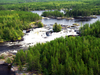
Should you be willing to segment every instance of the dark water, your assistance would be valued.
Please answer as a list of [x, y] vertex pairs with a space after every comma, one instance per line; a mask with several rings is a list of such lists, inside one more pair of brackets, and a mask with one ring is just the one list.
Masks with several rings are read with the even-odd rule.
[[0, 43], [0, 53], [7, 51], [13, 50], [17, 50], [21, 48], [19, 47], [14, 45], [10, 46], [6, 45], [6, 43]]
[[20, 50], [21, 49], [26, 50], [27, 48], [28, 47], [23, 47], [25, 48], [18, 46], [20, 45], [14, 45], [8, 46], [6, 42], [4, 43], [0, 43], [0, 54], [7, 51]]
[[0, 63], [0, 75], [15, 75], [15, 72], [12, 72], [8, 67], [8, 65], [1, 65]]

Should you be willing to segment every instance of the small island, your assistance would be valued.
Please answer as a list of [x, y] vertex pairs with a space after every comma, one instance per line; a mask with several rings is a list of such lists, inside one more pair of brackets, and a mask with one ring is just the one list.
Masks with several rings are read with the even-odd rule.
[[64, 14], [59, 11], [46, 11], [42, 13], [42, 16], [50, 18], [58, 19], [62, 19], [64, 16]]
[[76, 13], [74, 10], [69, 11], [71, 10], [64, 10], [65, 12], [65, 14], [57, 10], [53, 10], [55, 11], [46, 11], [42, 13], [43, 19], [50, 19], [50, 18], [59, 20], [64, 19], [68, 20], [79, 19], [86, 19], [84, 20], [89, 19], [93, 19], [98, 18], [94, 15], [88, 14], [84, 14], [87, 13], [87, 11], [84, 11], [84, 13], [80, 10], [80, 11]]

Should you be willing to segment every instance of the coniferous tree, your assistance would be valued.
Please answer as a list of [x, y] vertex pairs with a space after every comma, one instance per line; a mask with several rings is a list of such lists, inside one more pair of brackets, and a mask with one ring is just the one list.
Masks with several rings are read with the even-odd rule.
[[53, 26], [53, 30], [54, 32], [58, 32], [61, 31], [61, 25], [57, 25], [57, 24], [56, 22]]

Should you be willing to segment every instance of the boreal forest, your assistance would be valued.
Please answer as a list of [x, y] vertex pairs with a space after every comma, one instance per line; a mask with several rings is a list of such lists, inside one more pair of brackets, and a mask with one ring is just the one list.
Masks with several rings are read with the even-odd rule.
[[[42, 2], [55, 1], [87, 1], [85, 0], [0, 0], [0, 3], [21, 3], [34, 2]], [[90, 1], [95, 1], [93, 0], [87, 0]], [[95, 0], [98, 1], [100, 0]]]
[[[81, 34], [81, 36], [73, 37], [67, 37], [67, 36], [64, 38], [62, 37], [54, 40], [50, 42], [39, 44], [37, 44], [33, 47], [29, 47], [28, 50], [24, 51], [22, 50], [17, 53], [14, 61], [15, 63], [15, 64], [19, 65], [19, 69], [22, 70], [22, 65], [23, 67], [26, 63], [27, 69], [29, 71], [38, 71], [38, 73], [43, 73], [45, 75], [99, 75], [100, 73], [100, 55], [99, 57], [100, 47], [100, 31], [99, 29], [100, 21], [97, 21], [97, 22], [93, 24], [91, 24], [90, 28], [87, 24], [83, 26], [80, 30]], [[87, 33], [85, 35], [85, 32], [89, 32]]]
[[[81, 26], [79, 30], [80, 34], [79, 36], [73, 36], [67, 37], [69, 36], [57, 38], [49, 42], [43, 43], [37, 43], [36, 45], [32, 46], [31, 46], [26, 50], [21, 49], [18, 52], [15, 56], [13, 61], [13, 65], [17, 65], [19, 70], [22, 71], [23, 71], [23, 67], [26, 67], [28, 72], [37, 72], [38, 74], [45, 75], [100, 75], [100, 30], [100, 22], [98, 19], [98, 21], [92, 24], [86, 24], [82, 26]], [[42, 15], [42, 16], [47, 17], [51, 16], [60, 17], [72, 17], [83, 16], [100, 15], [100, 0], [41, 0], [0, 0], [0, 43], [3, 42], [13, 41], [20, 40], [24, 35], [23, 30], [26, 30], [31, 28], [33, 27], [29, 24], [32, 22], [38, 23], [40, 28], [41, 27], [44, 25], [40, 22], [37, 21], [40, 21], [42, 18], [38, 14], [30, 12], [36, 10], [38, 11], [43, 10], [56, 10], [54, 11], [45, 11]], [[64, 14], [58, 11], [62, 9], [65, 11], [65, 14]], [[61, 31], [61, 26], [59, 25], [58, 25], [60, 29]]]
[[22, 33], [23, 29], [28, 29], [32, 27], [29, 25], [30, 22], [39, 20], [41, 18], [38, 14], [34, 14], [31, 12], [17, 11], [12, 11], [8, 10], [8, 11], [3, 10], [1, 11], [0, 12], [0, 41], [9, 41], [13, 40], [11, 41], [20, 40], [23, 35], [23, 31]]

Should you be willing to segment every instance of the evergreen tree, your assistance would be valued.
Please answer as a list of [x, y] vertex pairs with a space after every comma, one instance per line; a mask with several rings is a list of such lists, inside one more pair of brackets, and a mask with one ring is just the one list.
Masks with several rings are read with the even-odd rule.
[[62, 29], [61, 25], [57, 25], [57, 24], [56, 22], [53, 26], [53, 30], [54, 32], [58, 32], [61, 31], [61, 27]]

